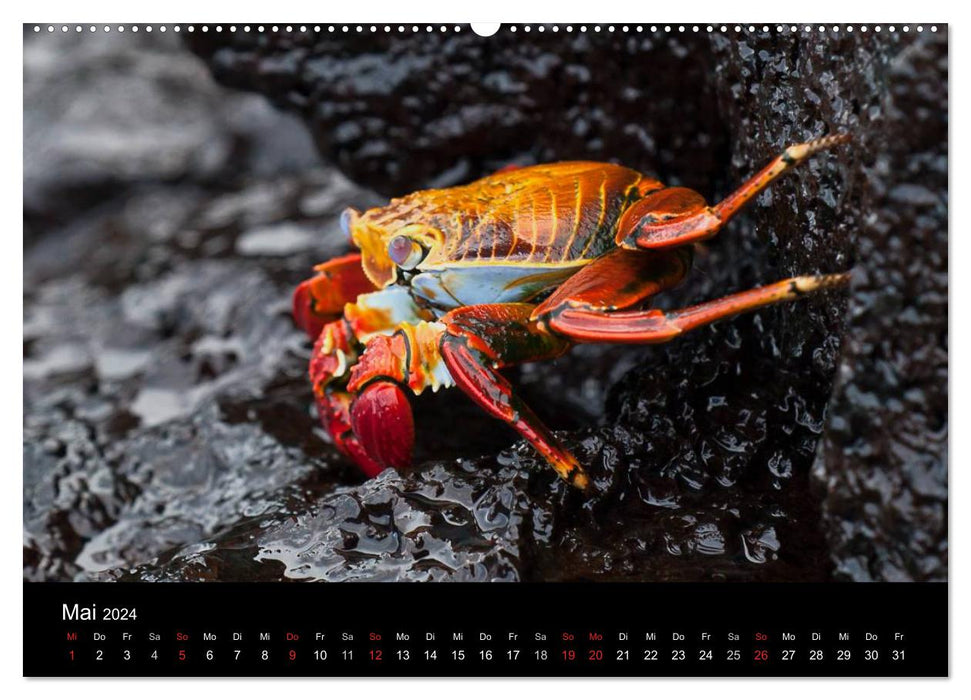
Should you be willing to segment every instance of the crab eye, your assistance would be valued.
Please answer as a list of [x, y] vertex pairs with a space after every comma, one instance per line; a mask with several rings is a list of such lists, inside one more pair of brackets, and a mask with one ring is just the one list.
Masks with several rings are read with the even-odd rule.
[[388, 254], [391, 260], [399, 267], [405, 270], [409, 270], [413, 269], [421, 262], [425, 255], [425, 251], [421, 245], [406, 236], [399, 235], [392, 238], [388, 244]]
[[343, 233], [350, 241], [352, 238], [352, 227], [355, 220], [359, 217], [360, 213], [352, 207], [347, 207], [342, 213], [340, 217], [340, 226]]

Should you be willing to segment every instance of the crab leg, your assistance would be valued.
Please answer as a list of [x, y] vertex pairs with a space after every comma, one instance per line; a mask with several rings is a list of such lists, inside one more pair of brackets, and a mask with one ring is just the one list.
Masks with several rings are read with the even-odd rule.
[[849, 278], [848, 273], [838, 274], [795, 277], [762, 287], [737, 293], [726, 297], [678, 310], [665, 312], [655, 309], [636, 311], [606, 312], [601, 310], [578, 308], [564, 305], [549, 315], [548, 325], [552, 330], [565, 336], [574, 342], [647, 343], [665, 342], [689, 330], [754, 309], [794, 299], [814, 291], [846, 284]]
[[560, 355], [568, 349], [569, 342], [539, 330], [528, 318], [533, 306], [525, 304], [495, 304], [460, 308], [435, 323], [401, 324], [393, 334], [372, 337], [350, 373], [346, 391], [359, 394], [350, 405], [351, 432], [371, 461], [383, 467], [406, 469], [410, 466], [414, 432], [412, 415], [406, 396], [406, 388], [418, 394], [425, 389], [456, 384], [489, 413], [506, 421], [537, 448], [564, 479], [583, 489], [588, 481], [575, 459], [512, 392], [510, 385], [492, 369], [525, 361], [546, 359]]
[[491, 415], [507, 423], [535, 447], [563, 480], [584, 491], [589, 485], [589, 479], [577, 460], [544, 425], [528, 406], [514, 393], [510, 384], [495, 369], [517, 363], [557, 357], [569, 348], [569, 343], [542, 331], [528, 319], [533, 306], [524, 304], [489, 304], [462, 308], [448, 314], [441, 320], [447, 325], [440, 344], [440, 352], [455, 383], [477, 404]]
[[653, 249], [684, 245], [711, 237], [747, 203], [781, 175], [815, 153], [849, 141], [848, 134], [835, 134], [788, 147], [785, 151], [721, 202], [709, 207], [702, 197], [692, 190], [678, 187], [666, 188], [639, 200], [626, 211], [619, 222], [616, 237], [617, 244], [628, 249]]
[[612, 311], [631, 307], [660, 292], [675, 286], [682, 280], [690, 269], [692, 254], [690, 246], [667, 251], [631, 251], [623, 249], [615, 249], [581, 270], [564, 283], [549, 297], [534, 309], [530, 318], [544, 323], [551, 314], [563, 308], [579, 308]]
[[333, 259], [314, 268], [318, 274], [300, 284], [293, 295], [293, 315], [296, 322], [312, 339], [316, 339], [326, 324], [339, 318], [346, 303], [354, 301], [359, 295], [375, 291], [375, 287], [366, 277], [362, 267], [361, 254], [355, 253]]

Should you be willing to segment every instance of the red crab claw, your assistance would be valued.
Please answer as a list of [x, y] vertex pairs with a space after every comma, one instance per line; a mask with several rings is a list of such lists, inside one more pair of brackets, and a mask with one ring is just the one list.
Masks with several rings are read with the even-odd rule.
[[383, 466], [403, 470], [410, 468], [414, 438], [414, 423], [410, 405], [403, 389], [393, 382], [380, 380], [369, 384], [354, 401], [351, 408], [351, 424], [360, 444], [371, 459]]
[[384, 471], [385, 466], [374, 461], [367, 453], [351, 429], [349, 418], [352, 396], [344, 392], [328, 392], [321, 395], [318, 399], [318, 407], [321, 418], [336, 447], [343, 453], [349, 456], [370, 479]]
[[367, 278], [362, 267], [360, 254], [355, 253], [330, 260], [326, 263], [316, 266], [317, 275], [301, 283], [295, 291], [293, 298], [293, 316], [296, 324], [312, 338], [317, 338], [324, 325], [339, 318], [346, 303], [355, 301], [359, 295], [375, 291], [375, 287]]

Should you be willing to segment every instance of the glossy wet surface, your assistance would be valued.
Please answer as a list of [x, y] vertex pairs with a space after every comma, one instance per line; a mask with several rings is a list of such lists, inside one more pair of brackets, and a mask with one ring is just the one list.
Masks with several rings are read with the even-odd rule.
[[[845, 40], [847, 44], [631, 39], [617, 55], [607, 37], [570, 39], [567, 60], [552, 51], [555, 42], [502, 44], [481, 106], [515, 102], [535, 130], [514, 79], [530, 65], [577, 75], [639, 53], [683, 67], [698, 89], [657, 78], [657, 101], [583, 81], [551, 130], [580, 131], [641, 107], [651, 138], [636, 156], [613, 136], [541, 141], [534, 151], [514, 139], [500, 158], [614, 157], [638, 168], [656, 156], [660, 175], [718, 197], [774, 154], [777, 144], [840, 126], [862, 135], [853, 149], [820, 158], [775, 188], [696, 256], [696, 268], [682, 287], [658, 302], [667, 306], [691, 303], [794, 274], [855, 268], [851, 299], [838, 293], [747, 316], [654, 348], [584, 347], [553, 363], [525, 366], [510, 375], [525, 397], [590, 467], [599, 491], [591, 500], [568, 490], [511, 431], [483, 415], [457, 391], [416, 400], [418, 467], [410, 476], [386, 472], [368, 483], [331, 446], [315, 419], [305, 371], [310, 345], [289, 319], [289, 294], [314, 263], [344, 251], [336, 218], [345, 205], [367, 207], [383, 200], [316, 160], [298, 122], [273, 111], [258, 97], [217, 87], [194, 57], [172, 40], [115, 37], [100, 46], [64, 37], [59, 48], [29, 36], [25, 50], [25, 158], [24, 565], [29, 579], [270, 580], [735, 580], [920, 579], [946, 576], [946, 134], [943, 41], [924, 37], [916, 48]], [[355, 158], [322, 140], [336, 116], [324, 82], [313, 107], [317, 143], [353, 174], [387, 192], [412, 190], [394, 164], [422, 152], [415, 178], [458, 162], [465, 178], [494, 163], [460, 156], [462, 138], [422, 142], [407, 119], [387, 142], [374, 135], [381, 158]], [[433, 39], [416, 40], [389, 93], [369, 92], [372, 111], [419, 79]], [[239, 47], [211, 54], [218, 74], [240, 83], [262, 64]], [[356, 74], [356, 90], [368, 87], [354, 41], [336, 55], [318, 76]], [[261, 56], [288, 56], [295, 47], [262, 39]], [[90, 106], [65, 120], [53, 95]], [[119, 107], [134, 93], [156, 107], [127, 112]], [[94, 85], [124, 92], [93, 105]], [[856, 59], [833, 64], [833, 50]], [[596, 92], [597, 108], [580, 108]], [[100, 143], [98, 160], [83, 154]], [[548, 73], [528, 73], [540, 85]]]

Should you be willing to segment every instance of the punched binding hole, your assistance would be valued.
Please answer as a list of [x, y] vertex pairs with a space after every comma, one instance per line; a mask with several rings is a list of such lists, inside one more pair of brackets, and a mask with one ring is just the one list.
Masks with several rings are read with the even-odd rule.
[[488, 37], [494, 35], [500, 29], [500, 23], [472, 23], [471, 26], [472, 31], [477, 35], [483, 37]]

